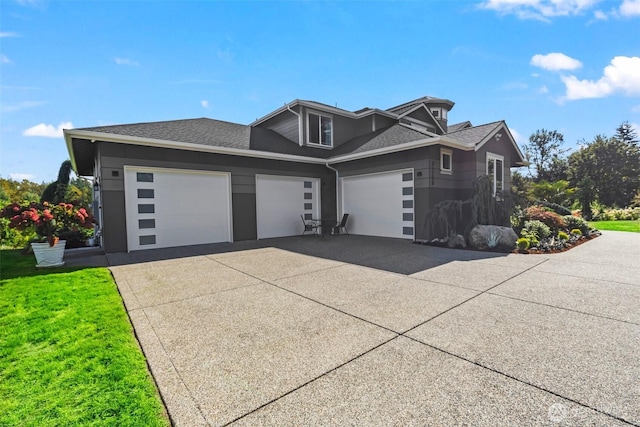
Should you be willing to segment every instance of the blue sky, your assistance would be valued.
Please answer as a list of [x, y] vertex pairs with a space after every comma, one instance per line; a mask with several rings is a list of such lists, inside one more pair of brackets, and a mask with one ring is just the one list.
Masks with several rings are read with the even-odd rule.
[[289, 1], [285, 2], [265, 1], [90, 1], [2, 0], [0, 7], [0, 177], [52, 182], [67, 155], [61, 128], [206, 117], [246, 124], [295, 99], [313, 100], [352, 110], [368, 107], [387, 108], [427, 95], [449, 99], [457, 103], [449, 115], [450, 124], [469, 120], [475, 125], [504, 119], [521, 145], [538, 128], [562, 131], [566, 148], [575, 148], [579, 140], [591, 141], [596, 134], [612, 135], [625, 119], [640, 129], [640, 0], [609, 1], [579, 0], [390, 1]]

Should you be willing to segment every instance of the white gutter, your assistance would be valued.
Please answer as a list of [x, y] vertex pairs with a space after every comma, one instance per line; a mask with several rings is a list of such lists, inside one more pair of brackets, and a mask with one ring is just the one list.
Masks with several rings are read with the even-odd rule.
[[255, 126], [277, 115], [286, 110], [289, 105], [299, 105], [320, 111], [328, 112], [334, 114], [357, 119], [365, 117], [372, 114], [379, 114], [396, 120], [399, 116], [395, 113], [384, 110], [377, 109], [371, 109], [361, 113], [356, 113], [331, 106], [295, 99], [297, 100], [292, 101], [284, 106], [252, 122], [249, 126]]
[[468, 145], [464, 145], [457, 141], [440, 136], [432, 138], [425, 139], [383, 148], [368, 151], [361, 153], [357, 153], [344, 155], [330, 158], [326, 162], [333, 164], [376, 156], [390, 153], [403, 151], [437, 144], [457, 148], [466, 151], [474, 150], [474, 147], [469, 147]]
[[299, 140], [299, 146], [302, 147], [303, 145], [303, 127], [302, 129], [303, 123], [301, 114], [295, 111], [290, 108], [289, 104], [285, 104], [287, 110], [294, 114], [298, 117], [298, 126], [299, 130], [298, 134]]
[[72, 138], [69, 133], [71, 130], [67, 129], [63, 129], [63, 133], [67, 149], [69, 156], [71, 162], [72, 168], [77, 175], [78, 171], [75, 157], [72, 145]]
[[398, 152], [438, 144], [467, 151], [475, 150], [475, 146], [470, 146], [454, 139], [447, 138], [446, 136], [436, 135], [419, 140], [388, 147], [381, 148], [360, 153], [355, 153], [338, 156], [327, 159], [306, 156], [285, 154], [263, 151], [214, 146], [146, 138], [79, 130], [64, 130], [64, 135], [74, 170], [76, 170], [76, 161], [73, 153], [72, 138], [86, 139], [93, 142], [97, 140], [110, 142], [173, 149], [181, 149], [189, 151], [231, 155], [246, 157], [324, 165], [332, 164], [367, 158], [385, 154]]
[[250, 150], [197, 144], [181, 142], [129, 136], [88, 131], [76, 130], [65, 130], [64, 133], [68, 148], [71, 147], [71, 138], [76, 138], [94, 141], [97, 140], [118, 143], [174, 149], [180, 149], [191, 151], [231, 155], [276, 160], [325, 165], [325, 159], [296, 155], [285, 154], [254, 150]]

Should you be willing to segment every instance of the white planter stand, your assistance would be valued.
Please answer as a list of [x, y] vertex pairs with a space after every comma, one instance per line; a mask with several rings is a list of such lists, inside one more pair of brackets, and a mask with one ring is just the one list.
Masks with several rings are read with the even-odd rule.
[[32, 243], [31, 245], [37, 261], [36, 267], [40, 268], [49, 267], [58, 267], [64, 265], [63, 257], [66, 245], [66, 240], [60, 240], [57, 244], [52, 247], [47, 243]]

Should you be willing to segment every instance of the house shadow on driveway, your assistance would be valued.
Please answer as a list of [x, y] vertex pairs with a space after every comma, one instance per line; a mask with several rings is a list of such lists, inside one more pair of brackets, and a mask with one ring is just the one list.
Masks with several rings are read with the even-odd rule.
[[412, 274], [455, 261], [468, 261], [493, 258], [505, 258], [508, 254], [444, 248], [414, 244], [411, 240], [353, 235], [325, 236], [299, 236], [230, 243], [225, 243], [136, 251], [129, 253], [106, 254], [110, 266], [134, 264], [155, 261], [234, 252], [270, 247], [315, 257], [368, 267], [406, 275]]

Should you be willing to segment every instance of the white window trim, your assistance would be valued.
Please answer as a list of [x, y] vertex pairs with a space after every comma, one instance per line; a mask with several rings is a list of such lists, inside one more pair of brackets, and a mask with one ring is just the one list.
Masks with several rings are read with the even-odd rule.
[[[486, 175], [489, 176], [489, 160], [500, 160], [502, 163], [502, 191], [504, 191], [505, 172], [504, 171], [504, 156], [489, 152], [486, 152], [486, 159], [485, 163], [486, 167]], [[492, 190], [492, 194], [495, 198], [496, 194], [496, 189], [495, 170], [494, 171], [494, 179], [492, 185], [493, 186]], [[495, 168], [495, 164], [494, 167]]]
[[[452, 174], [453, 164], [453, 151], [449, 149], [444, 148], [440, 148], [440, 172], [443, 174]], [[449, 155], [449, 165], [450, 167], [448, 169], [444, 168], [444, 155]]]
[[[334, 138], [334, 132], [333, 115], [327, 114], [319, 111], [307, 109], [306, 114], [306, 139], [307, 145], [316, 147], [325, 148], [333, 148]], [[331, 120], [331, 144], [327, 145], [319, 143], [315, 143], [310, 141], [310, 121], [309, 114], [317, 115], [318, 116], [327, 118]]]

